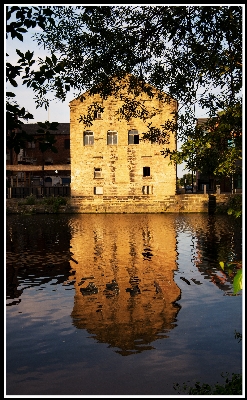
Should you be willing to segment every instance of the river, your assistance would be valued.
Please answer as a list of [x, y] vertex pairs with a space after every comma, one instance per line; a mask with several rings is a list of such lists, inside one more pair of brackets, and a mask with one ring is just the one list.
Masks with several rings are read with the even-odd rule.
[[[242, 372], [242, 343], [238, 338], [242, 331], [242, 291], [233, 294], [233, 280], [242, 257], [242, 222], [229, 216], [192, 213], [187, 214], [119, 214], [35, 215], [6, 215], [6, 303], [5, 358], [6, 362], [5, 383], [7, 395], [32, 396], [164, 396], [179, 395], [173, 387], [175, 383], [192, 385], [196, 382], [214, 384], [226, 381], [222, 375]], [[223, 270], [220, 266], [221, 261], [234, 264]]]

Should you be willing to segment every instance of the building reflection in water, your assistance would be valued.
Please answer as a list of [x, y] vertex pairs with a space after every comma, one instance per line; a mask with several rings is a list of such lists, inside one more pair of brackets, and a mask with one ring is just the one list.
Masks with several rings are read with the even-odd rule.
[[80, 329], [85, 329], [99, 342], [108, 343], [110, 347], [116, 348], [116, 352], [125, 355], [136, 353], [153, 348], [152, 344], [155, 340], [167, 337], [170, 330], [176, 326], [176, 318], [181, 306], [175, 302], [180, 298], [181, 292], [174, 280], [174, 272], [177, 268], [176, 234], [174, 224], [165, 222], [161, 216], [139, 215], [106, 215], [78, 216], [77, 228], [72, 231], [71, 250], [74, 261], [73, 266], [74, 271], [73, 276], [75, 291], [75, 298], [72, 316], [74, 326]]
[[[233, 291], [232, 281], [238, 265], [232, 271], [220, 269], [219, 262], [242, 260], [241, 224], [223, 216], [191, 215], [110, 215], [93, 215], [53, 216], [9, 216], [6, 225], [6, 305], [10, 307], [21, 303], [23, 295], [34, 304], [35, 298], [31, 289], [36, 287], [40, 297], [43, 290], [55, 292], [61, 285], [66, 289], [74, 292], [74, 308], [68, 308], [68, 315], [71, 315], [73, 325], [77, 328], [87, 330], [96, 340], [107, 344], [123, 355], [136, 353], [146, 349], [151, 349], [155, 340], [169, 336], [169, 331], [175, 327], [180, 306], [177, 302], [181, 296], [181, 290], [186, 290], [186, 283], [193, 289], [193, 284], [200, 285], [209, 280], [227, 295], [232, 295]], [[195, 278], [192, 265], [197, 267], [200, 274]], [[43, 314], [43, 318], [50, 318], [50, 309], [47, 305], [47, 314]], [[60, 301], [62, 310], [66, 298], [55, 298]], [[174, 272], [178, 286], [174, 280]], [[48, 301], [44, 296], [43, 301]]]

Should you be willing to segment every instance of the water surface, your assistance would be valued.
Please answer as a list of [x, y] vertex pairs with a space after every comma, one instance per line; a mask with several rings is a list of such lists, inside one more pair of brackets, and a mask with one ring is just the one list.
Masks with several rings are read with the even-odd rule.
[[166, 214], [110, 215], [58, 215], [6, 216], [6, 395], [17, 395], [176, 395], [173, 384], [187, 382], [192, 385], [197, 381], [209, 383], [223, 382], [222, 373], [240, 373], [242, 369], [242, 346], [234, 334], [242, 332], [242, 292], [234, 296], [232, 281], [238, 267], [223, 271], [219, 265], [220, 261], [236, 262], [242, 260], [242, 238], [241, 223], [228, 216], [210, 216], [203, 214]]

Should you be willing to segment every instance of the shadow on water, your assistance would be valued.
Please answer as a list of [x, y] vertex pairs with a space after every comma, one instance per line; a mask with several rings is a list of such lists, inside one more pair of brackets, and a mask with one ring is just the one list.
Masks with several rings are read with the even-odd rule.
[[[242, 268], [242, 224], [240, 219], [236, 221], [221, 216], [211, 215], [203, 219], [203, 223], [198, 223], [196, 215], [192, 215], [188, 218], [188, 226], [184, 225], [182, 229], [178, 228], [178, 237], [188, 231], [191, 241], [190, 245], [191, 251], [191, 261], [197, 268], [200, 273], [202, 278], [208, 280], [216, 285], [221, 290], [225, 292], [225, 295], [233, 295], [232, 285], [234, 276], [236, 275], [238, 269]], [[225, 264], [232, 263], [232, 268], [223, 270], [220, 266], [222, 260]], [[198, 281], [193, 283], [202, 284]], [[180, 279], [186, 280], [182, 276]], [[192, 284], [187, 280], [187, 284]]]
[[[224, 296], [232, 296], [232, 283], [236, 270], [222, 271], [218, 261], [242, 260], [242, 234], [240, 224], [227, 217], [192, 214], [188, 215], [99, 215], [8, 216], [6, 222], [6, 300], [7, 394], [108, 394], [112, 375], [119, 368], [125, 372], [131, 367], [115, 361], [110, 349], [117, 356], [133, 356], [137, 367], [143, 369], [145, 377], [149, 373], [156, 385], [151, 389], [146, 382], [140, 381], [135, 371], [127, 389], [121, 379], [110, 386], [113, 394], [171, 394], [171, 383], [176, 381], [178, 365], [186, 364], [188, 356], [180, 348], [184, 318], [189, 303], [191, 308], [217, 301], [218, 294], [212, 289], [217, 287]], [[70, 379], [75, 378], [75, 365], [82, 362], [84, 366], [94, 363], [96, 372], [102, 359], [92, 342], [107, 345], [104, 356], [112, 366], [108, 372], [100, 371], [103, 381], [96, 390], [94, 383], [95, 377], [86, 375], [93, 388], [86, 385], [82, 391], [68, 384], [66, 389], [60, 387], [53, 375], [54, 371], [66, 372]], [[71, 336], [78, 332], [89, 334], [77, 342], [72, 339], [62, 347], [60, 339], [67, 330]], [[52, 371], [51, 378], [46, 378], [46, 387], [42, 386], [42, 378], [32, 378], [33, 371], [40, 368], [46, 371]], [[34, 358], [40, 353], [39, 345], [45, 338], [51, 347], [42, 352], [41, 364], [36, 366]], [[160, 358], [169, 354], [160, 365], [156, 360], [151, 363], [152, 372], [148, 370], [152, 357], [158, 352]], [[23, 382], [30, 379], [22, 375], [25, 369], [35, 382], [27, 389]], [[185, 379], [193, 373], [185, 369], [179, 374]], [[22, 323], [24, 327], [18, 339], [14, 334]], [[191, 333], [189, 348], [199, 339]], [[87, 367], [80, 370], [80, 380], [89, 371]], [[168, 388], [164, 389], [164, 374], [166, 370]], [[178, 364], [169, 364], [172, 359], [177, 359]], [[199, 321], [202, 330], [209, 328]], [[29, 348], [24, 342], [29, 336]], [[145, 353], [154, 355], [147, 360]], [[168, 347], [163, 344], [167, 339], [170, 343]], [[31, 347], [33, 356], [27, 355]], [[71, 376], [67, 365], [71, 366]], [[136, 358], [143, 353], [142, 359]], [[31, 336], [34, 330], [36, 337]]]

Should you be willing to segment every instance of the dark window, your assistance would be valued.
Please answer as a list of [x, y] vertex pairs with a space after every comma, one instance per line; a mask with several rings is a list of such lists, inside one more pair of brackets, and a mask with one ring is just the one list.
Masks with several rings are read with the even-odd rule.
[[146, 195], [152, 194], [152, 186], [143, 186], [142, 189], [143, 194], [148, 194]]
[[45, 159], [45, 160], [44, 164], [47, 165], [53, 165], [53, 159], [52, 158], [49, 158]]
[[94, 168], [94, 178], [101, 178], [102, 176], [102, 169], [100, 168]]
[[64, 139], [64, 148], [66, 149], [70, 149], [70, 139]]
[[62, 185], [65, 186], [69, 186], [71, 182], [71, 178], [69, 177], [66, 177], [62, 178]]
[[150, 176], [150, 167], [143, 167], [143, 177]]
[[44, 181], [47, 183], [51, 183], [52, 182], [52, 178], [50, 177], [45, 177]]
[[35, 143], [33, 140], [32, 142], [28, 142], [28, 148], [35, 148]]
[[128, 144], [139, 144], [139, 137], [138, 130], [129, 130], [128, 133]]
[[94, 143], [94, 132], [90, 131], [84, 131], [84, 144], [85, 146], [89, 145], [93, 145]]

